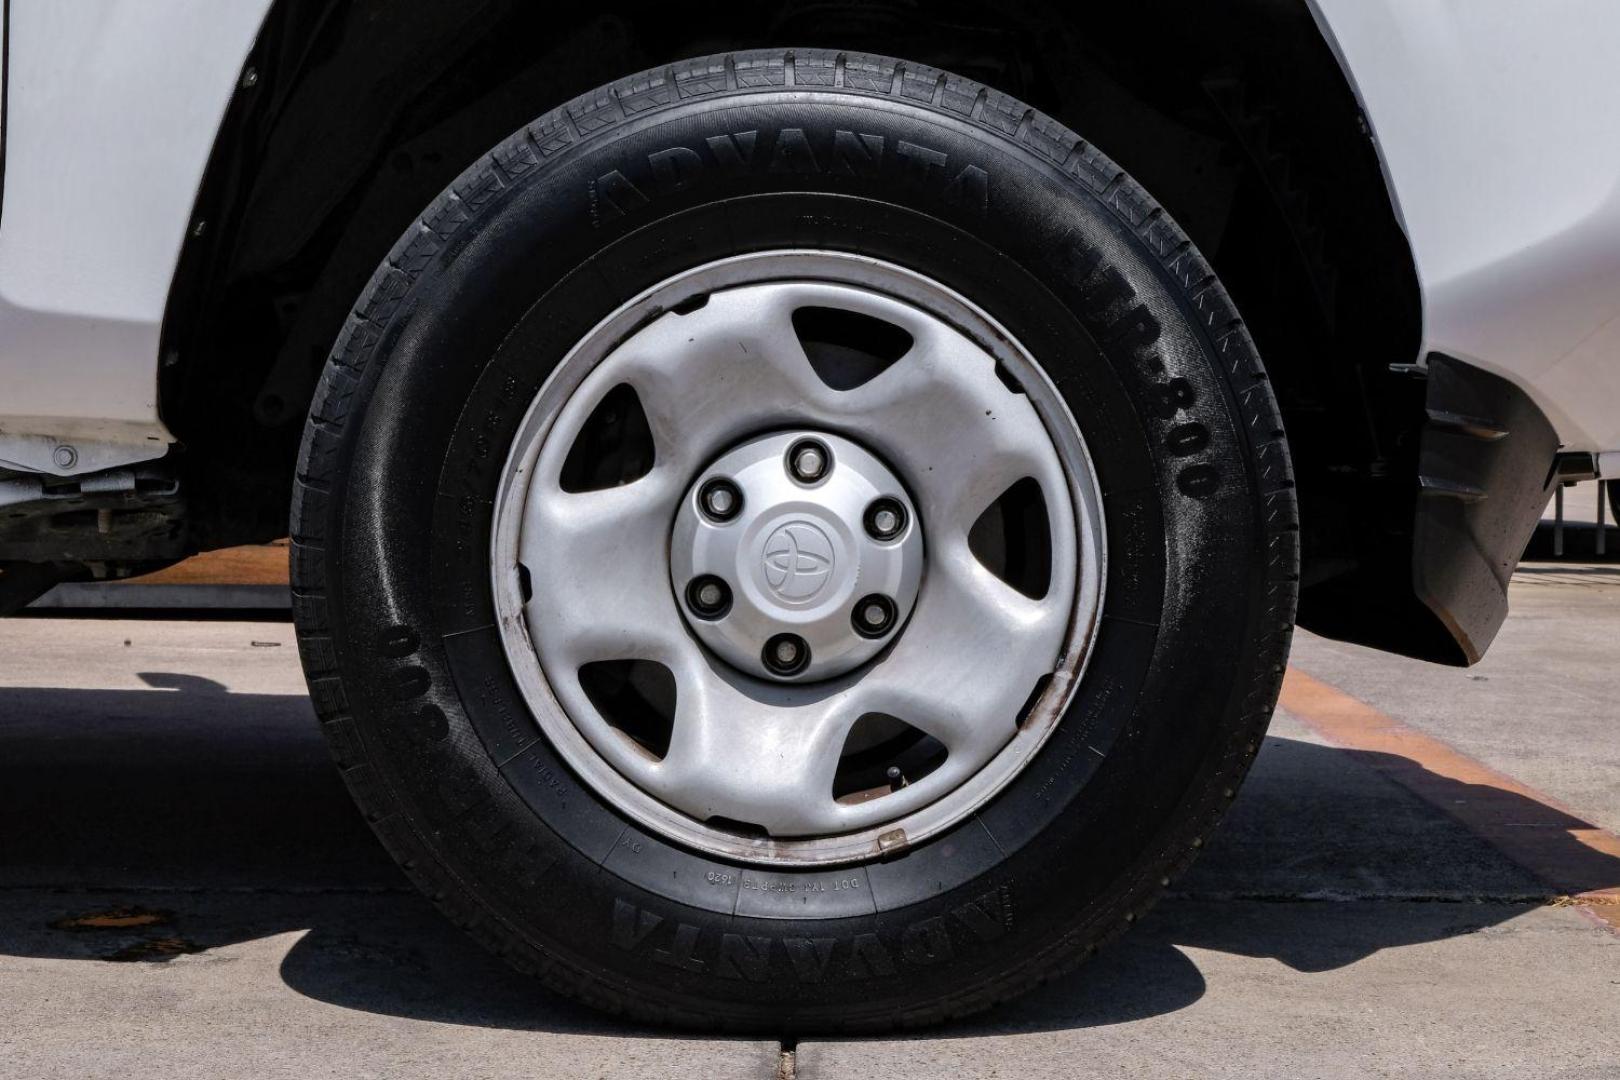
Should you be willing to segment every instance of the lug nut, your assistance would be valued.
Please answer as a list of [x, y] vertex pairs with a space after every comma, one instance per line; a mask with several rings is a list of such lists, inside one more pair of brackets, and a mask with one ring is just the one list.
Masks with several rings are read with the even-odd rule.
[[864, 637], [873, 638], [884, 636], [892, 627], [896, 616], [895, 604], [888, 597], [878, 594], [872, 594], [861, 599], [855, 606], [852, 618], [855, 631]]
[[721, 618], [730, 608], [732, 599], [731, 592], [727, 584], [721, 579], [712, 575], [702, 575], [691, 580], [686, 591], [687, 604], [693, 613], [700, 618], [710, 620]]
[[830, 465], [830, 454], [824, 445], [812, 440], [804, 440], [792, 445], [788, 455], [789, 469], [794, 478], [802, 483], [813, 483], [825, 476]]
[[783, 633], [774, 636], [767, 641], [762, 654], [762, 660], [767, 669], [778, 676], [792, 676], [804, 670], [809, 665], [810, 655], [808, 644], [796, 635]]
[[742, 501], [741, 491], [731, 481], [724, 479], [714, 479], [705, 484], [700, 492], [700, 506], [711, 519], [720, 522], [731, 520], [740, 512]]
[[865, 514], [864, 521], [867, 532], [875, 539], [881, 541], [890, 541], [900, 535], [905, 529], [907, 518], [905, 509], [896, 499], [885, 497], [872, 501]]

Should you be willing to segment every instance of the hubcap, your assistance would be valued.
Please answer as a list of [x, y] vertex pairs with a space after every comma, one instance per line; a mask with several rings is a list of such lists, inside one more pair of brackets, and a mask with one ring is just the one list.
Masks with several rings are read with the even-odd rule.
[[[848, 439], [827, 433], [798, 431], [753, 438], [722, 455], [700, 477], [676, 515], [669, 555], [674, 590], [680, 595], [695, 579], [729, 583], [734, 598], [724, 618], [709, 617], [687, 605], [688, 625], [703, 643], [741, 671], [763, 678], [810, 682], [843, 674], [873, 658], [883, 648], [894, 625], [910, 613], [923, 572], [922, 530], [911, 528], [877, 539], [862, 523], [867, 508], [880, 501], [908, 510], [910, 504], [897, 477], [876, 457]], [[741, 493], [742, 512], [719, 521], [705, 511], [702, 494], [727, 483]], [[870, 633], [858, 632], [859, 604], [873, 594], [888, 599], [897, 614]], [[761, 651], [769, 638], [791, 634], [809, 656], [785, 658]]]
[[[491, 547], [498, 630], [514, 676], [542, 733], [584, 783], [641, 826], [716, 857], [766, 864], [858, 862], [917, 843], [964, 820], [1015, 777], [1051, 733], [1080, 681], [1100, 609], [1105, 561], [1098, 485], [1078, 429], [1057, 390], [1014, 338], [958, 293], [896, 265], [836, 252], [782, 251], [740, 256], [681, 273], [625, 304], [561, 359], [531, 405], [502, 472]], [[603, 432], [644, 432], [646, 445], [612, 458]]]

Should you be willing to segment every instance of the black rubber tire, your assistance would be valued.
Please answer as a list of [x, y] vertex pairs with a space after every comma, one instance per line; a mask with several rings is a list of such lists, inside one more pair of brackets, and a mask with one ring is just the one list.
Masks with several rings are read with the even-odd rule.
[[[1276, 700], [1290, 638], [1297, 583], [1297, 509], [1279, 415], [1252, 341], [1210, 268], [1168, 216], [1123, 172], [1052, 118], [950, 73], [873, 56], [804, 50], [738, 53], [695, 60], [624, 79], [545, 115], [475, 164], [409, 228], [361, 296], [323, 374], [301, 446], [292, 519], [294, 599], [300, 646], [315, 706], [351, 791], [385, 844], [425, 892], [480, 942], [564, 993], [641, 1019], [782, 1034], [885, 1029], [973, 1013], [1067, 970], [1139, 916], [1200, 847], [1246, 773]], [[680, 269], [736, 252], [789, 246], [854, 250], [914, 267], [971, 297], [1017, 336], [1046, 368], [1083, 428], [1103, 486], [1109, 555], [1104, 616], [1075, 702], [1039, 754], [989, 806], [950, 833], [885, 860], [831, 871], [772, 872], [715, 862], [637, 829], [577, 782], [535, 728], [514, 687], [493, 624], [488, 558], [491, 499], [511, 436], [546, 372], [604, 313]]]

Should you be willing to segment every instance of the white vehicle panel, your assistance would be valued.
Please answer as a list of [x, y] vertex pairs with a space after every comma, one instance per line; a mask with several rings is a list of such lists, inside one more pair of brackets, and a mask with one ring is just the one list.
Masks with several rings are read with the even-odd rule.
[[[1620, 81], [1613, 77], [1613, 52], [1620, 39], [1620, 7], [1611, 0], [1310, 0], [1366, 109], [1413, 252], [1424, 295], [1424, 352], [1440, 351], [1506, 376], [1524, 388], [1551, 419], [1568, 449], [1600, 451], [1620, 449], [1620, 139]], [[5, 190], [0, 212], [0, 465], [68, 475], [160, 456], [172, 438], [159, 417], [156, 390], [161, 319], [210, 148], [270, 0], [14, 0], [8, 17]]]
[[67, 475], [160, 456], [172, 439], [158, 416], [156, 379], [160, 327], [176, 263], [214, 138], [269, 0], [12, 0], [9, 12], [4, 190], [0, 221], [0, 464]]
[[1424, 298], [1424, 352], [1439, 351], [1502, 375], [1524, 388], [1548, 416], [1568, 449], [1594, 451], [1620, 449], [1620, 138], [1620, 82], [1614, 71], [1620, 44], [1620, 3], [1604, 0], [1311, 0], [1364, 105], [1414, 256]]

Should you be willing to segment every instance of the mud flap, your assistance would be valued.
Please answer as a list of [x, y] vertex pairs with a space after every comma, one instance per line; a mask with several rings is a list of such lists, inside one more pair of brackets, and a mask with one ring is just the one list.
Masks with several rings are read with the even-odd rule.
[[1508, 614], [1508, 582], [1552, 494], [1558, 438], [1547, 418], [1521, 390], [1508, 381], [1439, 353], [1428, 356], [1427, 418], [1421, 438], [1418, 499], [1414, 524], [1412, 579], [1414, 593], [1451, 635], [1460, 652], [1453, 661], [1472, 665], [1482, 657]]

